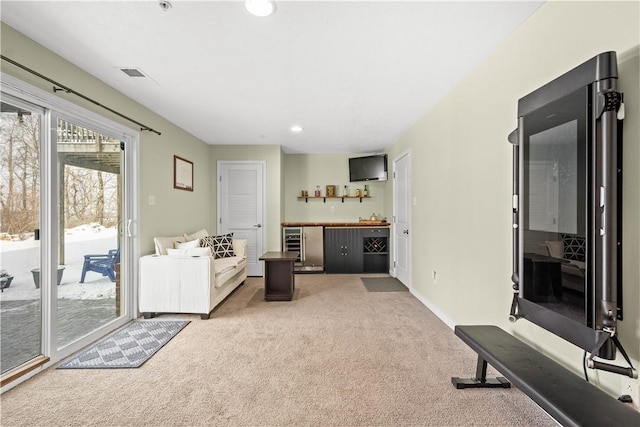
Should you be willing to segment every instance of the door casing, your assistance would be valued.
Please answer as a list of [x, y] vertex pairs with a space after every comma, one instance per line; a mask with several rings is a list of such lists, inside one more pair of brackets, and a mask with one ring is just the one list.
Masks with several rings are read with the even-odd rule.
[[[225, 161], [217, 162], [218, 174], [217, 179], [217, 218], [218, 234], [233, 232], [235, 238], [247, 239], [249, 243], [247, 257], [247, 271], [249, 276], [263, 276], [263, 263], [258, 259], [265, 251], [265, 238], [267, 229], [265, 208], [266, 186], [266, 161], [259, 160], [253, 161]], [[229, 219], [234, 216], [229, 214], [230, 204], [228, 192], [230, 179], [229, 174], [235, 167], [237, 171], [255, 171], [256, 182], [248, 184], [251, 186], [255, 185], [256, 197], [256, 204], [251, 207], [251, 213], [256, 215], [239, 223], [234, 223]]]
[[394, 218], [392, 226], [393, 236], [393, 275], [411, 290], [411, 203], [410, 199], [411, 195], [411, 154], [408, 149], [393, 160], [393, 204]]

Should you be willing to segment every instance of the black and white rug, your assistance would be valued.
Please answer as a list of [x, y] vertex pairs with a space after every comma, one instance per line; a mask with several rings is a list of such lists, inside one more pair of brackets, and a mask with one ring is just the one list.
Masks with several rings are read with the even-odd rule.
[[138, 368], [187, 325], [190, 321], [133, 321], [104, 339], [77, 354], [68, 360], [59, 365], [57, 369], [125, 368]]
[[363, 284], [368, 292], [409, 292], [408, 288], [397, 279], [393, 277], [361, 277]]

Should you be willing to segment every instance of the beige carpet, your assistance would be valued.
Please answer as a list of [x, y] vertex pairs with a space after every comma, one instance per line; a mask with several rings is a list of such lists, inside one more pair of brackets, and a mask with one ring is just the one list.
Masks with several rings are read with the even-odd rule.
[[165, 315], [158, 319], [188, 319], [193, 321], [141, 368], [132, 370], [48, 370], [2, 395], [0, 422], [3, 426], [77, 426], [81, 425], [126, 426], [154, 425], [159, 426], [456, 426], [549, 426], [556, 425], [548, 416], [517, 389], [455, 390], [450, 381], [451, 376], [473, 376], [477, 356], [424, 306], [408, 292], [367, 292], [358, 275], [296, 275], [296, 295], [292, 302], [263, 302], [262, 278], [251, 278], [205, 322], [197, 316]]

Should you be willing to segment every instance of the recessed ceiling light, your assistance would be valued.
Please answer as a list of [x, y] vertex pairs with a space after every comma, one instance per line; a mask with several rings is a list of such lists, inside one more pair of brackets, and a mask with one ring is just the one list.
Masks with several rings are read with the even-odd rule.
[[270, 15], [274, 12], [275, 8], [275, 4], [270, 0], [245, 0], [245, 8], [253, 15], [259, 17], [265, 17]]
[[172, 4], [168, 1], [162, 1], [162, 0], [158, 2], [159, 7], [165, 12], [169, 11], [172, 7]]
[[291, 126], [290, 130], [297, 133], [302, 131], [304, 129], [300, 126], [298, 125], [295, 125]]

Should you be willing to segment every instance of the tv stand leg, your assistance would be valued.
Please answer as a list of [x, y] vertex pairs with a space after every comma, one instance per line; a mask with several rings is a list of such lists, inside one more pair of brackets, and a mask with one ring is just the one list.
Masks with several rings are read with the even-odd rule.
[[487, 366], [487, 362], [479, 354], [478, 357], [476, 371], [476, 378], [466, 378], [452, 377], [452, 383], [457, 389], [472, 388], [510, 388], [511, 384], [504, 377], [486, 378]]

